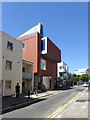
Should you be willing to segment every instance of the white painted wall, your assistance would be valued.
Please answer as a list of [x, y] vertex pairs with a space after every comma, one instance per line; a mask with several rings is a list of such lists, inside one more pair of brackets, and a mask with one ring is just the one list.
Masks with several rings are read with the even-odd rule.
[[69, 69], [67, 65], [68, 64], [66, 64], [62, 61], [59, 63], [57, 63], [57, 77], [60, 77], [60, 74], [58, 73], [62, 73], [63, 74], [63, 78], [64, 76], [67, 80], [68, 78]]
[[75, 71], [75, 74], [78, 75], [88, 74], [87, 68], [85, 69], [79, 69]]
[[[2, 33], [2, 72], [3, 88], [3, 96], [6, 96], [15, 94], [15, 87], [18, 82], [20, 86], [20, 93], [22, 93], [22, 43], [14, 38], [3, 32]], [[12, 61], [12, 70], [10, 70], [6, 69], [6, 60]], [[11, 80], [11, 89], [6, 89], [5, 86], [5, 81], [7, 80]], [[11, 41], [9, 42], [13, 43], [13, 51], [11, 51], [8, 49], [7, 48], [7, 41]]]
[[[32, 63], [25, 61], [21, 61], [23, 62], [22, 67], [25, 67], [25, 73], [31, 74], [32, 78], [33, 79], [27, 80], [24, 79], [23, 82], [24, 80], [26, 87], [25, 85], [26, 89], [31, 90], [31, 88], [33, 92], [34, 86], [34, 67], [33, 63]], [[23, 72], [22, 74], [24, 74]]]

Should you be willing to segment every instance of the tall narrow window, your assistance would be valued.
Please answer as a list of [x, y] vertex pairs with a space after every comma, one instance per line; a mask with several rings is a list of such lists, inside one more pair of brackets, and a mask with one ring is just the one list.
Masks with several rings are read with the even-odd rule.
[[43, 37], [43, 25], [41, 23], [40, 31], [40, 33]]
[[12, 51], [13, 49], [13, 43], [12, 43], [8, 41], [7, 44], [7, 48]]
[[42, 70], [46, 70], [46, 60], [45, 60], [41, 58], [41, 68]]
[[25, 43], [23, 43], [23, 48], [25, 48]]
[[12, 62], [10, 61], [6, 61], [6, 69], [11, 70], [12, 68]]
[[22, 67], [22, 72], [25, 72], [25, 67]]
[[41, 51], [45, 50], [45, 39], [44, 39], [42, 40], [41, 41]]
[[45, 38], [43, 41], [43, 50], [45, 50]]

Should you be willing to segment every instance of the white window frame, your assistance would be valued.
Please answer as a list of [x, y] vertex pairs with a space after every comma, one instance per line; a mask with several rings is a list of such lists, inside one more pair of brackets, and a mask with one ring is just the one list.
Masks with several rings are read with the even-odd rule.
[[[12, 70], [12, 61], [6, 60], [6, 69], [11, 70]], [[9, 65], [9, 63], [10, 63], [10, 64]]]
[[[10, 89], [11, 89], [12, 85], [11, 87], [11, 80], [6, 80], [5, 83], [5, 89]], [[9, 87], [10, 84], [10, 88]]]
[[45, 38], [41, 38], [41, 40], [45, 40], [45, 50], [41, 51], [41, 54], [47, 54], [47, 37], [43, 37]]
[[[13, 43], [9, 41], [7, 41], [7, 49], [11, 50], [12, 51], [13, 51], [13, 47]], [[11, 43], [12, 45], [12, 46], [10, 46]], [[10, 44], [9, 44], [9, 43], [10, 43]]]

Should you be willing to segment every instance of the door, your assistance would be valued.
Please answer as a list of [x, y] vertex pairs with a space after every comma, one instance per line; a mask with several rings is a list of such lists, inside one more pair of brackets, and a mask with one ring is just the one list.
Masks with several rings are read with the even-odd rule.
[[25, 93], [25, 82], [22, 82], [22, 93]]
[[3, 81], [4, 80], [0, 81], [0, 96], [3, 96]]
[[50, 90], [51, 88], [51, 78], [50, 80]]

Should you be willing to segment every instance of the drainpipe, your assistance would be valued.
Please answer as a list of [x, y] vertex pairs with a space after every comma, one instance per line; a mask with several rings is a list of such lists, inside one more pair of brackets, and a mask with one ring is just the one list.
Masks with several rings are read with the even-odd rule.
[[32, 64], [32, 91], [34, 91], [34, 64]]

